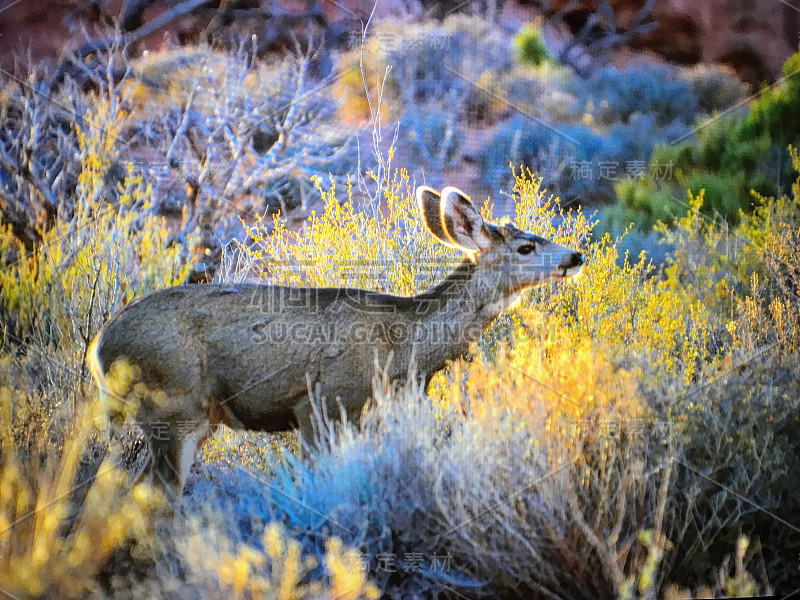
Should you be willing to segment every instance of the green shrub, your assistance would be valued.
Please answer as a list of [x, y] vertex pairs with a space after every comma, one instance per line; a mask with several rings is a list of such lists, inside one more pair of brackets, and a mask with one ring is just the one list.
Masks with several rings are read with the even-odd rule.
[[516, 60], [522, 64], [533, 66], [538, 66], [543, 63], [553, 61], [542, 36], [541, 29], [537, 24], [527, 24], [514, 37], [513, 44], [515, 51]]
[[736, 136], [738, 140], [766, 137], [775, 145], [784, 146], [797, 143], [800, 132], [800, 51], [789, 58], [783, 66], [784, 81], [782, 85], [774, 88], [767, 88], [753, 104], [749, 115], [740, 126]]
[[[752, 212], [756, 205], [752, 192], [765, 196], [776, 196], [786, 190], [793, 178], [790, 154], [786, 151], [787, 145], [800, 143], [800, 73], [795, 73], [800, 67], [800, 52], [788, 59], [784, 65], [785, 80], [777, 87], [767, 89], [753, 102], [748, 111], [740, 111], [698, 125], [697, 142], [689, 141], [674, 145], [657, 147], [652, 154], [650, 165], [651, 172], [660, 165], [671, 165], [673, 174], [672, 193], [678, 199], [689, 189], [697, 193], [702, 189], [706, 190], [703, 213], [710, 216], [720, 215], [734, 225], [740, 220], [740, 210], [746, 214]], [[650, 185], [643, 182], [638, 184], [642, 188], [636, 195], [648, 193]], [[618, 196], [619, 203], [630, 209], [630, 199]], [[624, 187], [621, 191], [630, 195], [630, 190]], [[648, 211], [643, 211], [644, 220]]]
[[703, 173], [694, 173], [686, 180], [686, 188], [695, 194], [700, 194], [704, 189], [704, 208], [705, 212], [714, 213], [731, 223], [738, 222], [739, 211], [745, 208], [740, 203], [742, 199], [739, 194], [744, 176], [741, 174], [737, 177], [719, 175]]
[[615, 190], [619, 199], [617, 203], [604, 210], [602, 218], [594, 235], [600, 235], [607, 232], [615, 236], [621, 235], [632, 224], [637, 231], [644, 232], [651, 231], [654, 225], [659, 221], [668, 221], [685, 212], [686, 208], [675, 200], [669, 190], [659, 188], [650, 180], [629, 179], [618, 182], [615, 186]]

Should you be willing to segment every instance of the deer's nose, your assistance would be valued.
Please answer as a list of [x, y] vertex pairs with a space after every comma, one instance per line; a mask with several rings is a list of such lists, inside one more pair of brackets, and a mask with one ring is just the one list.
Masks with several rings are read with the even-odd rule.
[[558, 268], [567, 269], [578, 267], [584, 265], [584, 259], [582, 253], [578, 252], [572, 252], [564, 258]]

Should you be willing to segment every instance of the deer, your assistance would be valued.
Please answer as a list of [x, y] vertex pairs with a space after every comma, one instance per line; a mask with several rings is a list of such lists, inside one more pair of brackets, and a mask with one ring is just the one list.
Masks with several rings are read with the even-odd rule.
[[399, 383], [413, 371], [424, 385], [451, 360], [463, 355], [488, 326], [529, 287], [578, 275], [585, 260], [581, 253], [511, 225], [488, 223], [465, 194], [451, 185], [440, 192], [424, 185], [416, 188], [415, 199], [423, 225], [437, 242], [463, 252], [463, 259], [444, 280], [418, 295], [401, 296], [344, 287], [289, 287], [256, 283], [185, 284], [155, 291], [124, 306], [102, 327], [89, 348], [87, 362], [112, 425], [133, 414], [149, 445], [150, 461], [140, 477], [172, 497], [180, 497], [196, 453], [203, 441], [222, 423], [232, 428], [274, 432], [297, 429], [302, 440], [314, 440], [315, 398], [331, 411], [356, 423], [371, 396], [376, 365], [384, 365], [384, 376]]

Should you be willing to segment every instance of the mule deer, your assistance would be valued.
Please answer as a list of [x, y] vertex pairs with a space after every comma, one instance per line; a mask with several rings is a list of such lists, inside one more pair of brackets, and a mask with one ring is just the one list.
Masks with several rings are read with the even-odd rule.
[[343, 406], [349, 418], [357, 419], [371, 392], [376, 360], [392, 381], [406, 377], [412, 362], [426, 381], [449, 360], [464, 353], [485, 328], [529, 286], [578, 274], [583, 263], [582, 254], [511, 226], [486, 223], [469, 199], [455, 187], [446, 187], [441, 194], [423, 185], [416, 190], [416, 198], [423, 221], [436, 241], [464, 252], [467, 256], [446, 279], [428, 291], [409, 298], [350, 288], [294, 288], [254, 284], [184, 285], [157, 291], [124, 307], [105, 325], [92, 344], [89, 362], [108, 412], [118, 421], [123, 405], [130, 408], [145, 431], [153, 455], [148, 472], [156, 486], [180, 495], [188, 470], [209, 427], [223, 423], [231, 427], [276, 432], [298, 427], [306, 439], [312, 434], [312, 401], [309, 397], [309, 381], [319, 390], [327, 407]]

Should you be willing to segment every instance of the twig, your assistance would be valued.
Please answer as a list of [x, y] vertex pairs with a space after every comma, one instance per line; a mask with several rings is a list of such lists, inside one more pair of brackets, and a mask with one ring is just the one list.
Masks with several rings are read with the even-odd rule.
[[79, 377], [81, 395], [85, 396], [86, 363], [91, 337], [91, 329], [93, 310], [98, 285], [101, 272], [101, 268], [98, 266], [93, 284], [88, 313], [87, 317], [86, 334], [82, 336], [84, 343], [84, 349], [81, 363], [80, 378]]
[[127, 33], [119, 32], [116, 37], [91, 41], [86, 43], [73, 52], [62, 58], [51, 86], [51, 92], [55, 92], [63, 83], [68, 69], [71, 64], [80, 64], [85, 57], [103, 50], [107, 50], [118, 44], [123, 47], [131, 45], [151, 35], [172, 21], [190, 12], [204, 4], [208, 4], [210, 0], [187, 0], [133, 31]]

